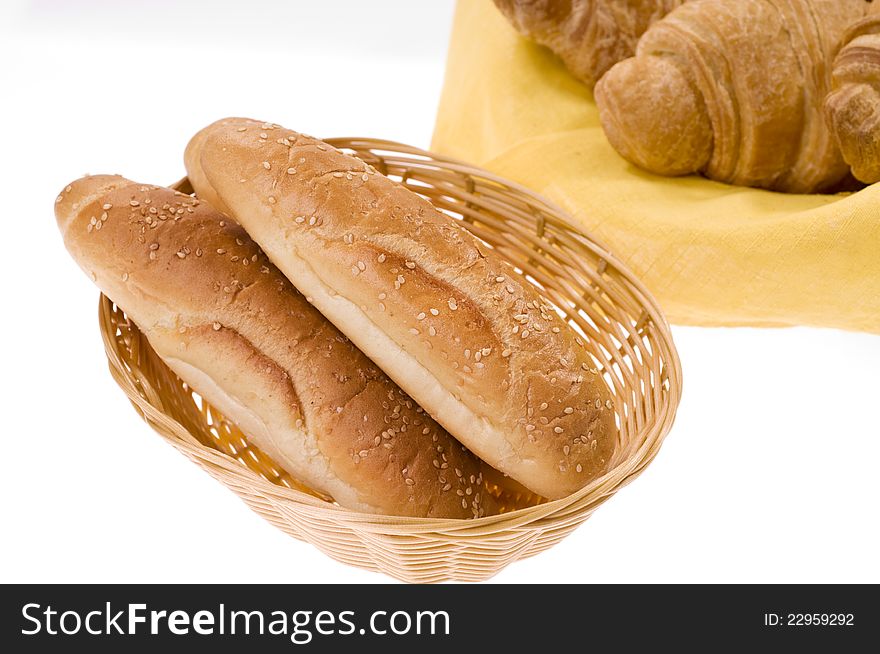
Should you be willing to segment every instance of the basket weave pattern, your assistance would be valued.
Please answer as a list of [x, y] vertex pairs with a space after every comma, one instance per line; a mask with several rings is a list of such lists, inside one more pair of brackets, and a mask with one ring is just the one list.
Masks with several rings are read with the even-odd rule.
[[[587, 347], [613, 394], [619, 431], [617, 448], [608, 473], [569, 497], [549, 503], [533, 495], [507, 496], [488, 480], [486, 491], [498, 496], [504, 512], [476, 520], [426, 519], [370, 515], [345, 509], [298, 483], [248, 441], [243, 434], [171, 372], [160, 360], [136, 326], [108, 299], [101, 295], [99, 319], [111, 373], [139, 413], [166, 440], [242, 498], [250, 508], [289, 535], [308, 542], [339, 561], [412, 582], [434, 582], [452, 579], [474, 581], [488, 578], [513, 561], [539, 553], [560, 541], [590, 516], [595, 509], [640, 473], [656, 454], [673, 421], [681, 393], [681, 369], [666, 320], [645, 288], [607, 251], [582, 232], [571, 227], [561, 211], [524, 188], [479, 169], [400, 144], [378, 139], [328, 139], [337, 148], [349, 150], [461, 221], [466, 228], [513, 264], [586, 338]], [[186, 179], [176, 187], [190, 193]]]

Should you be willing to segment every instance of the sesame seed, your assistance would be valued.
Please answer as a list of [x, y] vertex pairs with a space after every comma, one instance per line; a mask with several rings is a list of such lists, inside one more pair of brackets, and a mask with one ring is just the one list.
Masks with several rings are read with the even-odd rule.
[[288, 167], [286, 173], [292, 175], [297, 173], [296, 169], [292, 167]]
[[429, 335], [432, 336], [432, 337], [437, 335], [437, 331], [434, 326], [430, 326], [428, 332], [429, 330]]
[[572, 407], [567, 407], [564, 409], [564, 413], [567, 414], [572, 414], [574, 410]]
[[454, 311], [458, 308], [456, 300], [454, 298], [450, 298], [448, 302], [448, 305], [450, 309]]
[[406, 485], [411, 486], [412, 486], [416, 483], [415, 482], [412, 478], [406, 478], [405, 481]]
[[214, 322], [212, 326], [214, 331], [219, 331], [221, 328], [221, 323], [217, 322]]
[[379, 263], [383, 263], [386, 259], [386, 255], [384, 254], [379, 254], [377, 258], [377, 259]]
[[606, 400], [605, 404], [606, 408], [611, 409], [613, 406], [613, 404], [611, 400]]
[[129, 275], [126, 271], [125, 273], [123, 273], [121, 277], [123, 282], [125, 282], [129, 279]]
[[310, 217], [308, 223], [310, 226], [314, 226], [316, 222], [316, 218], [317, 217], [314, 216]]
[[268, 202], [271, 204], [275, 204], [276, 202], [276, 198], [273, 196], [269, 196], [268, 198]]
[[433, 316], [438, 316], [439, 314], [439, 310], [436, 309], [431, 307], [430, 312]]
[[131, 200], [130, 202], [130, 206], [135, 207], [139, 206], [141, 204], [136, 200]]
[[362, 261], [358, 261], [357, 264], [358, 269], [361, 271], [365, 271], [366, 267], [365, 263]]
[[106, 203], [102, 205], [102, 209], [104, 210], [108, 210], [112, 208], [112, 204], [108, 203]]
[[338, 171], [333, 173], [333, 177], [338, 178], [342, 178], [344, 175], [344, 173]]
[[506, 277], [501, 276], [497, 276], [495, 279], [496, 283], [500, 283], [504, 282], [505, 278]]
[[531, 424], [527, 424], [525, 428], [526, 431], [529, 432], [534, 431], [535, 427], [535, 426]]
[[514, 286], [508, 285], [506, 287], [507, 292], [511, 294], [513, 294], [515, 291], [513, 287]]
[[521, 339], [522, 337], [524, 339], [528, 337], [530, 332], [529, 331], [528, 329], [524, 329], [521, 334]]
[[418, 329], [414, 328], [410, 328], [409, 330], [411, 334], [415, 335], [419, 335], [420, 333], [420, 331]]
[[408, 261], [406, 263], [405, 261], [405, 266], [409, 269], [413, 269], [417, 266], [416, 265], [414, 262]]
[[305, 218], [302, 216], [298, 216], [295, 218], [295, 222], [299, 224], [301, 224], [305, 222]]
[[378, 299], [381, 300], [382, 300], [386, 299], [387, 295], [387, 294], [383, 292], [378, 295]]
[[[222, 255], [226, 253], [226, 250], [222, 248], [218, 248], [216, 251], [217, 254]], [[157, 245], [158, 247], [158, 244]]]
[[511, 354], [511, 350], [507, 349], [506, 349], [502, 351], [501, 356], [504, 358], [506, 358], [510, 356]]
[[239, 132], [243, 132], [246, 131], [247, 128], [245, 127], [241, 127], [237, 128], [238, 133]]
[[560, 434], [564, 432], [564, 429], [561, 427], [558, 426], [554, 427], [554, 432], [558, 434]]
[[563, 448], [563, 452], [565, 456], [569, 455], [570, 451], [570, 447], [569, 445], [565, 445]]
[[417, 320], [422, 321], [420, 320], [424, 320], [426, 318], [426, 314], [424, 312], [420, 312], [417, 316]]

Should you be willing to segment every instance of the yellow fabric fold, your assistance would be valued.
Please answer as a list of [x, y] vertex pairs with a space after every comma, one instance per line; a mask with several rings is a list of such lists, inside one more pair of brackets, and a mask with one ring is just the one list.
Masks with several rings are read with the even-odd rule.
[[488, 0], [458, 0], [444, 86], [432, 146], [434, 150], [483, 167], [528, 186], [563, 207], [583, 227], [629, 265], [655, 295], [672, 322], [699, 325], [787, 326], [801, 324], [880, 333], [880, 183], [854, 194], [797, 196], [723, 185], [700, 178], [664, 178], [647, 174], [628, 164], [610, 147], [599, 125], [596, 107], [588, 90], [568, 73], [554, 55], [518, 36]]

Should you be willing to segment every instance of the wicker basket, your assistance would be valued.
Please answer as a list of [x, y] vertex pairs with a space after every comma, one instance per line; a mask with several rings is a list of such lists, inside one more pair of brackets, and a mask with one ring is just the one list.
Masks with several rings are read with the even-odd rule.
[[[369, 515], [344, 509], [299, 484], [247, 441], [242, 433], [183, 383], [159, 359], [135, 325], [103, 295], [100, 304], [100, 325], [112, 375], [141, 415], [160, 435], [242, 498], [248, 506], [284, 532], [309, 542], [336, 560], [412, 582], [435, 582], [452, 579], [474, 581], [487, 579], [513, 561], [539, 553], [560, 541], [590, 516], [595, 509], [641, 472], [656, 454], [674, 419], [681, 392], [681, 368], [666, 320], [647, 291], [612, 254], [567, 223], [563, 213], [524, 188], [478, 169], [401, 144], [381, 140], [340, 138], [327, 141], [340, 149], [352, 151], [387, 175], [398, 180], [462, 222], [465, 227], [504, 256], [586, 336], [590, 351], [613, 393], [619, 430], [618, 446], [609, 472], [570, 497], [551, 502], [529, 495], [502, 495], [490, 479], [485, 490], [497, 495], [504, 512], [477, 520], [423, 519]], [[185, 178], [175, 188], [192, 192]]]

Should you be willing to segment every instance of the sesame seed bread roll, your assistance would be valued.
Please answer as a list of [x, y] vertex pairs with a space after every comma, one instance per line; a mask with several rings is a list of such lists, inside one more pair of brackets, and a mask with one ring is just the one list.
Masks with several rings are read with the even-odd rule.
[[428, 202], [359, 159], [343, 153], [321, 141], [272, 124], [232, 117], [215, 123], [198, 133], [187, 146], [185, 161], [190, 180], [199, 195], [214, 200], [245, 227], [272, 260], [312, 303], [454, 436], [485, 461], [539, 495], [552, 499], [569, 495], [605, 471], [616, 443], [617, 428], [610, 394], [579, 337], [544, 299], [493, 251]]
[[431, 418], [297, 292], [238, 225], [198, 199], [164, 188], [138, 184], [117, 176], [93, 176], [74, 181], [58, 198], [55, 207], [58, 224], [71, 255], [106, 295], [121, 306], [142, 331], [158, 354], [182, 379], [237, 424], [254, 443], [299, 481], [334, 498], [341, 506], [365, 512], [422, 517], [471, 518], [493, 509], [493, 499], [483, 492], [479, 461]]

